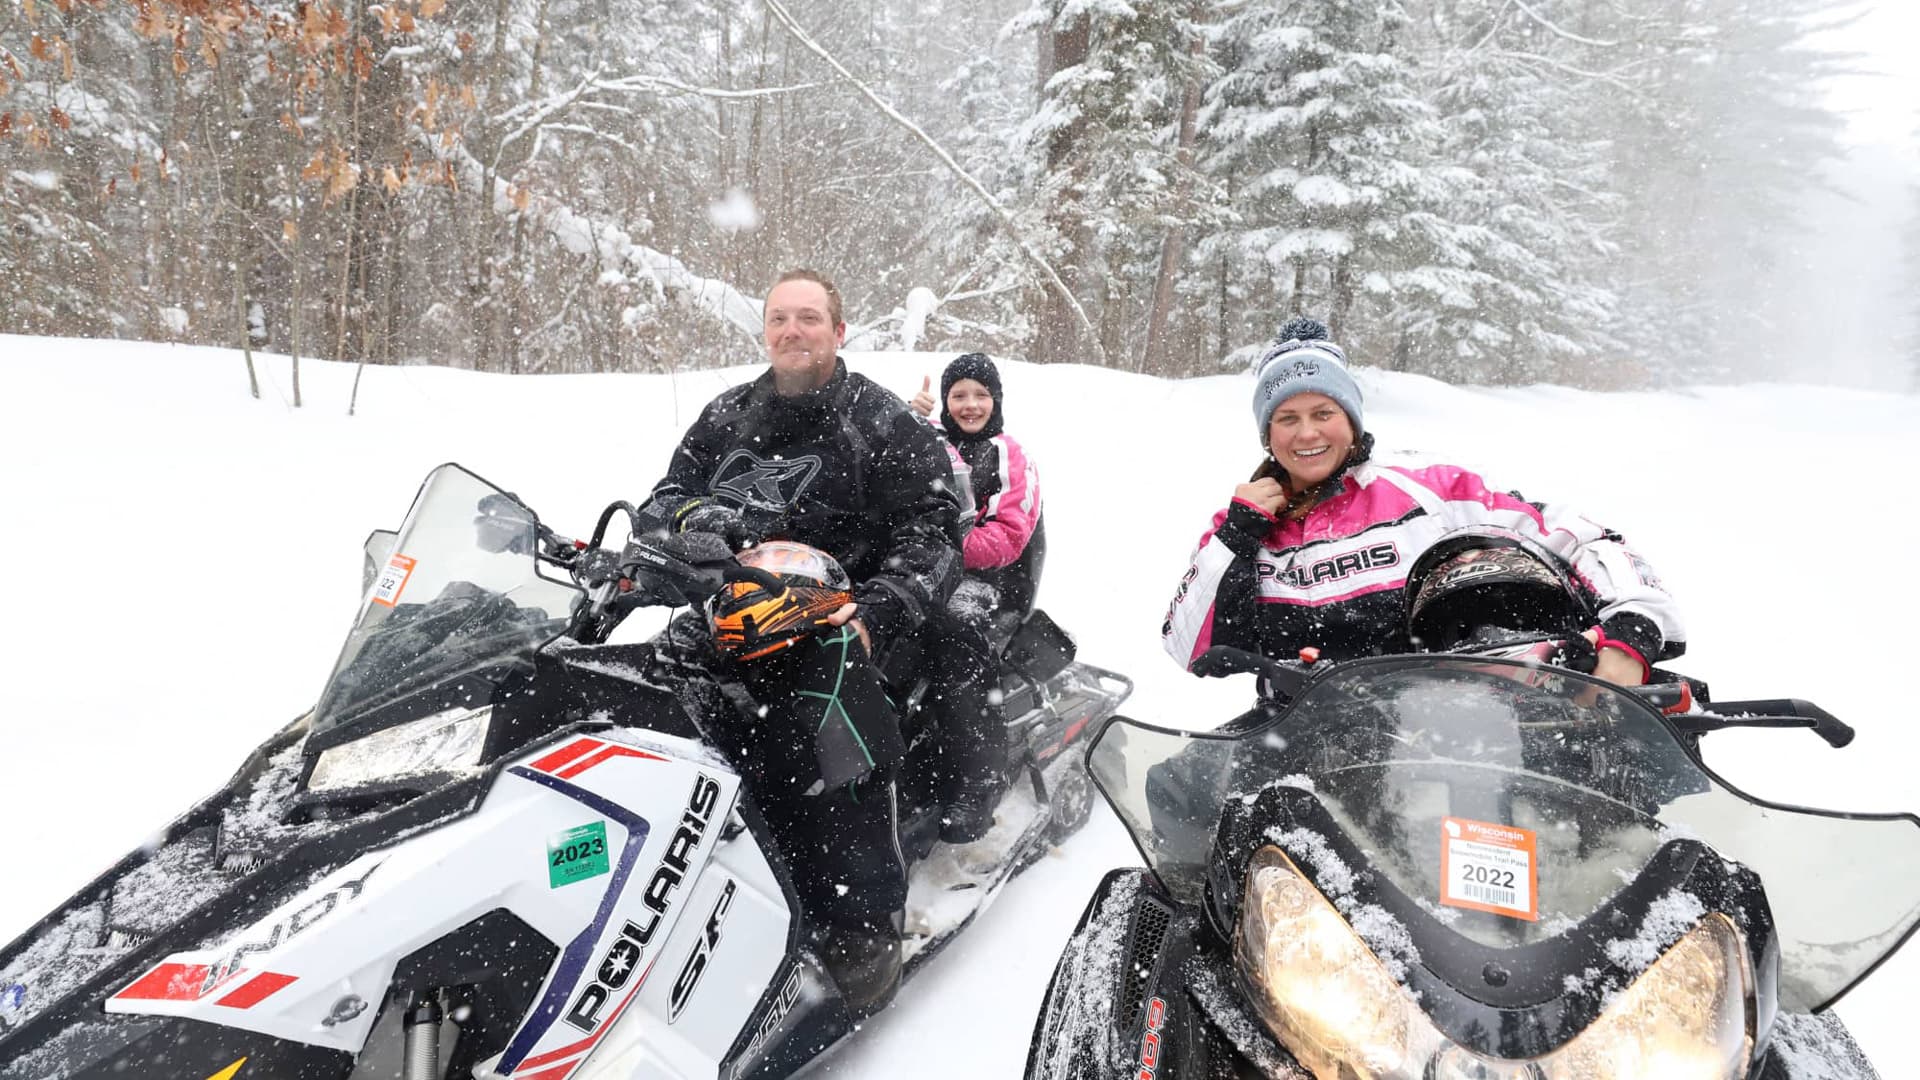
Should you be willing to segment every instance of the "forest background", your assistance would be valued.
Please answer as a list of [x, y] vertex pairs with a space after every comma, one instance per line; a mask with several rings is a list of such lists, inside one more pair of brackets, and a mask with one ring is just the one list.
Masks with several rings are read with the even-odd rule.
[[841, 282], [857, 348], [963, 349], [1179, 376], [1239, 368], [1289, 313], [1322, 317], [1360, 363], [1465, 383], [1558, 383], [1602, 389], [1775, 377], [1820, 378], [1839, 338], [1920, 372], [1920, 184], [1900, 181], [1901, 212], [1878, 220], [1887, 262], [1866, 267], [1858, 318], [1816, 298], [1837, 282], [1811, 254], [1835, 234], [1809, 206], [1850, 207], [1844, 107], [1822, 88], [1863, 68], [1862, 52], [1835, 45], [1874, 5], [1833, 0], [414, 0], [4, 0], [0, 34], [0, 332], [230, 344], [300, 359], [439, 364], [501, 372], [664, 371], [754, 361], [759, 297], [779, 269], [811, 264]]

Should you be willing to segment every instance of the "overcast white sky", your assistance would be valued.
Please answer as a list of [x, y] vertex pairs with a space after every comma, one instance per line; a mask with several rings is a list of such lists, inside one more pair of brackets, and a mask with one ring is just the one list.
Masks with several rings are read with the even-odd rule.
[[1835, 80], [1831, 88], [1832, 101], [1850, 114], [1849, 141], [1895, 146], [1910, 163], [1920, 155], [1920, 66], [1920, 0], [1867, 0], [1857, 6], [1862, 15], [1855, 24], [1822, 36], [1819, 44], [1863, 54], [1860, 66], [1876, 73]]
[[[1916, 387], [1916, 372], [1902, 345], [1913, 320], [1913, 290], [1902, 245], [1920, 181], [1920, 0], [1861, 0], [1856, 23], [1815, 39], [1820, 47], [1861, 54], [1855, 65], [1864, 73], [1834, 80], [1827, 89], [1833, 105], [1848, 115], [1847, 157], [1825, 170], [1834, 188], [1812, 191], [1798, 213], [1776, 226], [1790, 231], [1793, 256], [1778, 269], [1784, 295], [1793, 297], [1792, 311], [1780, 313], [1782, 344], [1773, 359], [1775, 378], [1897, 391]], [[1817, 366], [1804, 363], [1809, 355], [1821, 358]]]

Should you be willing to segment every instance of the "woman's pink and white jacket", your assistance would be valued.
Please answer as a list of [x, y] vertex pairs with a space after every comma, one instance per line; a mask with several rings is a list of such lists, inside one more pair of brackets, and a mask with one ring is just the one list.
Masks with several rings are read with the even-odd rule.
[[1363, 462], [1346, 473], [1339, 493], [1317, 505], [1301, 520], [1280, 521], [1241, 499], [1216, 514], [1176, 592], [1162, 627], [1164, 648], [1186, 668], [1210, 646], [1228, 645], [1276, 658], [1293, 658], [1302, 647], [1316, 646], [1327, 660], [1414, 650], [1403, 625], [1406, 575], [1421, 553], [1447, 533], [1465, 526], [1490, 525], [1514, 530], [1566, 559], [1596, 602], [1605, 636], [1649, 662], [1681, 654], [1685, 638], [1676, 605], [1651, 568], [1615, 533], [1564, 507], [1525, 501], [1518, 494], [1494, 491], [1476, 474], [1447, 464], [1412, 468]]

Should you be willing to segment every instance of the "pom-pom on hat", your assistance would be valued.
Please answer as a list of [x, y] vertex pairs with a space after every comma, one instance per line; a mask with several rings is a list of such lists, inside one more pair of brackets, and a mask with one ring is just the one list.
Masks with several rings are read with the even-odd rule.
[[[941, 423], [951, 440], [962, 440], [990, 438], [1001, 433], [1004, 427], [1001, 380], [994, 362], [985, 353], [969, 353], [957, 357], [944, 370], [940, 382], [942, 412]], [[948, 394], [954, 384], [962, 379], [970, 379], [980, 383], [986, 388], [993, 401], [993, 413], [981, 431], [972, 435], [965, 434], [946, 412], [945, 403]]]
[[1275, 410], [1288, 399], [1303, 393], [1321, 393], [1334, 401], [1346, 412], [1358, 440], [1364, 431], [1361, 390], [1347, 369], [1344, 351], [1329, 339], [1326, 326], [1315, 319], [1296, 316], [1285, 324], [1258, 364], [1252, 406], [1261, 445], [1266, 446], [1269, 423]]

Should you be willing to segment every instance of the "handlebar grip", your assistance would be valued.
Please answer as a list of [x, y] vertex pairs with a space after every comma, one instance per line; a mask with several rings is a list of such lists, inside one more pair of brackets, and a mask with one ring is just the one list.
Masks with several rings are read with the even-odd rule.
[[1202, 677], [1223, 677], [1235, 674], [1248, 673], [1260, 674], [1266, 670], [1270, 662], [1255, 654], [1247, 651], [1225, 646], [1215, 646], [1206, 650], [1190, 664], [1189, 670], [1192, 674]]
[[1843, 748], [1852, 742], [1856, 734], [1853, 728], [1822, 708], [1804, 699], [1767, 699], [1763, 700], [1723, 701], [1702, 705], [1702, 712], [1727, 719], [1720, 726], [1739, 726], [1745, 721], [1773, 719], [1777, 722], [1770, 725], [1758, 724], [1753, 726], [1789, 726], [1779, 722], [1783, 720], [1802, 721], [1792, 725], [1810, 728], [1833, 748]]
[[1814, 731], [1835, 748], [1843, 748], [1852, 742], [1856, 734], [1853, 728], [1817, 705], [1803, 699], [1790, 699], [1797, 713], [1814, 721]]
[[1215, 646], [1202, 653], [1189, 667], [1191, 673], [1204, 677], [1219, 677], [1250, 672], [1260, 677], [1260, 692], [1264, 698], [1287, 699], [1296, 697], [1312, 676], [1300, 666], [1273, 660], [1249, 651], [1225, 646]]

